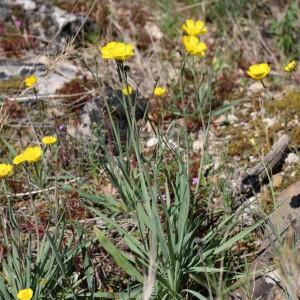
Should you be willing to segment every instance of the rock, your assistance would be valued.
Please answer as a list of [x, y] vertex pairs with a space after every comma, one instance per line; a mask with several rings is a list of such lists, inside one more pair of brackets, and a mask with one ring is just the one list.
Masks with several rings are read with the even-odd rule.
[[[281, 267], [281, 272], [288, 268], [291, 272], [292, 268], [286, 265], [291, 263], [291, 258], [285, 258], [285, 259], [275, 256], [274, 258], [274, 254], [279, 255], [272, 246], [276, 245], [277, 236], [281, 236], [283, 240], [283, 244], [279, 244], [279, 249], [284, 249], [285, 245], [291, 241], [291, 245], [287, 247], [296, 249], [300, 244], [300, 217], [299, 219], [300, 211], [300, 181], [290, 186], [279, 194], [276, 203], [278, 206], [275, 211], [270, 217], [270, 222], [271, 226], [267, 230], [265, 234], [266, 238], [264, 246], [267, 249], [258, 262], [260, 265], [270, 267], [270, 261], [276, 261]], [[283, 274], [276, 272], [277, 281], [284, 282]], [[281, 255], [288, 255], [288, 251], [287, 251]], [[293, 254], [295, 250], [290, 249]]]
[[150, 148], [156, 146], [158, 142], [158, 139], [155, 137], [153, 137], [149, 139], [146, 144], [146, 147]]
[[217, 118], [214, 122], [219, 125], [227, 125], [232, 124], [238, 120], [238, 118], [233, 114], [222, 114], [221, 116]]
[[263, 90], [264, 89], [262, 84], [260, 83], [262, 82], [256, 82], [254, 83], [249, 87], [249, 91], [252, 91], [250, 92], [255, 93]]
[[[277, 299], [286, 299], [284, 291], [279, 287], [287, 288], [289, 292], [294, 293], [295, 299], [300, 295], [299, 287], [300, 269], [300, 261], [299, 257], [300, 251], [300, 180], [281, 192], [277, 198], [276, 205], [278, 206], [275, 211], [270, 216], [270, 226], [266, 229], [261, 251], [258, 257], [253, 263], [251, 268], [253, 271], [260, 270], [254, 281], [249, 284], [249, 291], [253, 291], [251, 299], [255, 300], [262, 299], [266, 299], [270, 300]], [[233, 293], [233, 299], [249, 299], [245, 290], [241, 288]], [[283, 241], [276, 240], [279, 235]], [[274, 270], [270, 271], [273, 264]], [[264, 269], [267, 270], [264, 274]], [[292, 277], [292, 280], [287, 279]]]
[[54, 72], [51, 72], [44, 77], [44, 76], [41, 77], [37, 86], [38, 93], [41, 94], [47, 94], [51, 95], [53, 94], [58, 90], [62, 88], [65, 84], [66, 83], [72, 81], [72, 79], [76, 78], [77, 74], [79, 70], [75, 65], [67, 61], [64, 61], [59, 64], [56, 68]]
[[193, 142], [193, 146], [192, 147], [194, 152], [198, 152], [203, 150], [204, 142], [205, 142], [205, 138], [204, 134], [202, 130], [200, 130], [198, 134], [198, 135], [197, 139]]
[[284, 234], [289, 227], [293, 224], [294, 227], [300, 235], [300, 217], [299, 219], [300, 213], [300, 181], [290, 186], [279, 194], [277, 201], [278, 208], [276, 210], [272, 215], [270, 219], [271, 223], [273, 224], [276, 229], [277, 226], [279, 234]]
[[275, 117], [273, 118], [264, 118], [263, 121], [266, 125], [268, 128], [272, 127], [276, 124], [277, 120], [277, 118]]
[[84, 105], [82, 112], [80, 116], [80, 123], [78, 127], [76, 129], [78, 130], [73, 133], [73, 134], [82, 136], [83, 137], [93, 137], [94, 135], [93, 128], [93, 124], [94, 122], [98, 124], [103, 124], [103, 117], [101, 113], [100, 103], [99, 98], [95, 98], [92, 102], [89, 102]]
[[0, 70], [1, 76], [3, 80], [7, 80], [13, 77], [19, 77], [17, 76], [24, 77], [33, 74], [34, 74], [39, 77], [43, 75], [46, 71], [46, 66], [43, 64], [37, 62], [33, 63], [29, 61], [23, 60], [17, 61], [9, 59], [0, 59]]
[[225, 123], [226, 119], [225, 115], [223, 113], [221, 116], [217, 118], [214, 122], [217, 124], [221, 124]]
[[[12, 78], [20, 78], [20, 82], [27, 76], [33, 74], [38, 77], [38, 82], [36, 86], [37, 93], [43, 95], [47, 94], [51, 95], [55, 93], [55, 91], [63, 87], [64, 84], [71, 80], [75, 78], [78, 72], [78, 68], [72, 64], [66, 61], [62, 62], [56, 66], [55, 71], [47, 73], [47, 63], [43, 57], [38, 58], [40, 59], [34, 61], [30, 60], [23, 60], [17, 61], [9, 59], [0, 59], [0, 73], [3, 80], [8, 80]], [[43, 63], [39, 61], [43, 61]]]
[[272, 184], [274, 188], [278, 188], [282, 183], [283, 179], [283, 176], [279, 174], [277, 174], [273, 176], [272, 179]]
[[94, 124], [98, 124], [96, 128], [102, 132], [106, 138], [109, 130], [112, 134], [112, 127], [107, 110], [106, 102], [111, 113], [114, 123], [120, 133], [121, 140], [125, 139], [127, 135], [128, 123], [124, 103], [125, 100], [126, 105], [129, 110], [131, 115], [134, 114], [137, 121], [138, 120], [144, 117], [146, 107], [146, 103], [145, 99], [135, 93], [132, 94], [131, 97], [123, 97], [121, 90], [114, 90], [108, 87], [105, 91], [105, 99], [102, 97], [95, 97], [92, 101], [85, 104], [80, 115], [79, 125], [75, 128], [70, 127], [69, 134], [83, 138], [97, 138], [94, 134]]
[[230, 114], [226, 117], [229, 119], [227, 119], [230, 124], [231, 124], [237, 121], [238, 119], [234, 114]]
[[36, 7], [36, 3], [34, 1], [30, 0], [16, 0], [15, 2], [16, 4], [21, 6], [26, 10], [34, 10]]
[[196, 140], [193, 142], [193, 146], [192, 147], [194, 152], [198, 152], [198, 151], [203, 149], [203, 141], [201, 140]]
[[299, 162], [299, 157], [294, 153], [289, 153], [286, 159], [285, 158], [285, 163], [290, 164], [294, 164]]
[[[73, 14], [63, 10], [54, 5], [47, 4], [42, 0], [2, 0], [0, 3], [0, 11], [5, 13], [5, 15], [10, 15], [10, 20], [14, 20], [14, 7], [17, 5], [23, 9], [21, 21], [28, 30], [30, 35], [38, 37], [35, 41], [36, 44], [40, 43], [40, 48], [43, 48], [44, 42], [48, 42], [47, 46], [51, 44], [51, 53], [54, 54], [61, 50], [65, 43], [67, 41], [76, 36], [76, 42], [81, 44], [82, 38], [86, 37], [86, 33], [94, 33], [99, 31], [95, 22], [83, 15]], [[12, 27], [16, 24], [11, 23]]]

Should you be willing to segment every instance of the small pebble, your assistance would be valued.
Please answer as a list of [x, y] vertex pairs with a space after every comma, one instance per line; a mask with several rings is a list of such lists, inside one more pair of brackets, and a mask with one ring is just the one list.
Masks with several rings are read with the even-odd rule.
[[282, 183], [283, 179], [282, 175], [278, 174], [274, 175], [272, 179], [272, 183], [274, 188], [278, 188]]
[[155, 137], [153, 137], [149, 139], [146, 144], [146, 147], [150, 148], [156, 146], [158, 143], [158, 139]]
[[290, 164], [298, 163], [299, 161], [299, 157], [294, 153], [289, 153], [286, 159], [285, 158], [285, 163]]

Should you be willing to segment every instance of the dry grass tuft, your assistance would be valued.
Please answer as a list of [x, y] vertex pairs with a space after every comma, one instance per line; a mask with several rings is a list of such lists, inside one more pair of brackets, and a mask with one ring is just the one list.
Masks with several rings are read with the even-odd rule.
[[75, 43], [73, 39], [68, 41], [67, 41], [59, 52], [54, 56], [49, 55], [47, 56], [48, 60], [46, 64], [46, 74], [48, 74], [55, 71], [62, 63], [71, 58], [75, 55], [76, 51]]
[[0, 107], [0, 134], [2, 133], [3, 127], [6, 123], [8, 119], [9, 115], [8, 117], [8, 113], [7, 111], [4, 107], [4, 103], [2, 103]]

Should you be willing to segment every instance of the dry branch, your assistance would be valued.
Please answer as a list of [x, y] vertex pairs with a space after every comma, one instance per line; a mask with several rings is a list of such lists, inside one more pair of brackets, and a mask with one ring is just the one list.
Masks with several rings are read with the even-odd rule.
[[234, 196], [237, 200], [241, 200], [248, 197], [259, 190], [262, 183], [266, 181], [268, 177], [272, 177], [272, 174], [278, 170], [281, 166], [286, 156], [288, 150], [289, 138], [287, 135], [283, 135], [272, 147], [269, 153], [256, 165], [245, 172], [238, 172], [233, 181], [233, 192]]

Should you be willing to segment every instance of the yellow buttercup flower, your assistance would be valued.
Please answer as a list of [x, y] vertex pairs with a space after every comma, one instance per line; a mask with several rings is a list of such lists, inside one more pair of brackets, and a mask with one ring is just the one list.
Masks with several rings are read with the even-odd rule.
[[24, 156], [23, 153], [22, 151], [22, 153], [18, 155], [13, 159], [13, 163], [14, 165], [18, 165], [25, 162], [26, 161]]
[[154, 92], [153, 90], [154, 95], [160, 97], [160, 96], [164, 96], [166, 92], [166, 89], [163, 87], [157, 86], [156, 88], [155, 86]]
[[32, 146], [34, 147], [28, 147], [22, 152], [14, 158], [13, 163], [17, 165], [25, 162], [32, 163], [36, 162], [41, 159], [42, 151], [41, 147], [37, 146]]
[[200, 34], [205, 34], [207, 31], [206, 27], [204, 22], [199, 20], [195, 21], [191, 19], [187, 19], [181, 28], [187, 35], [192, 36], [196, 36]]
[[252, 78], [256, 80], [261, 80], [265, 78], [268, 74], [270, 71], [270, 65], [266, 63], [261, 63], [263, 64], [257, 64], [251, 65], [247, 71], [247, 74]]
[[37, 77], [34, 75], [29, 75], [31, 76], [27, 76], [24, 81], [26, 87], [31, 88], [32, 88], [36, 85], [37, 81]]
[[119, 60], [123, 61], [128, 59], [134, 55], [134, 47], [133, 45], [121, 42], [115, 42], [113, 41], [100, 48], [101, 53], [103, 59], [112, 59]]
[[189, 54], [199, 56], [204, 56], [207, 49], [207, 47], [205, 43], [200, 41], [197, 37], [193, 36], [183, 36], [182, 41], [184, 45], [185, 49]]
[[255, 146], [256, 145], [256, 141], [255, 138], [250, 138], [249, 142], [250, 142], [251, 145]]
[[33, 295], [33, 290], [30, 288], [26, 289], [24, 289], [19, 291], [17, 295], [17, 299], [22, 300], [31, 300]]
[[13, 166], [9, 164], [5, 164], [1, 163], [0, 166], [0, 178], [3, 178], [7, 176], [12, 175], [13, 171]]
[[42, 139], [42, 143], [46, 145], [51, 145], [57, 142], [57, 138], [53, 136], [44, 136]]
[[128, 85], [127, 88], [125, 85], [122, 89], [122, 91], [123, 95], [128, 96], [132, 94], [133, 92], [133, 88], [132, 87]]
[[296, 60], [294, 60], [290, 61], [284, 68], [284, 71], [288, 72], [292, 72], [296, 70], [297, 64]]
[[41, 159], [42, 151], [41, 147], [37, 146], [33, 146], [35, 147], [29, 147], [25, 149], [23, 153], [24, 157], [27, 162], [32, 163], [36, 162]]

